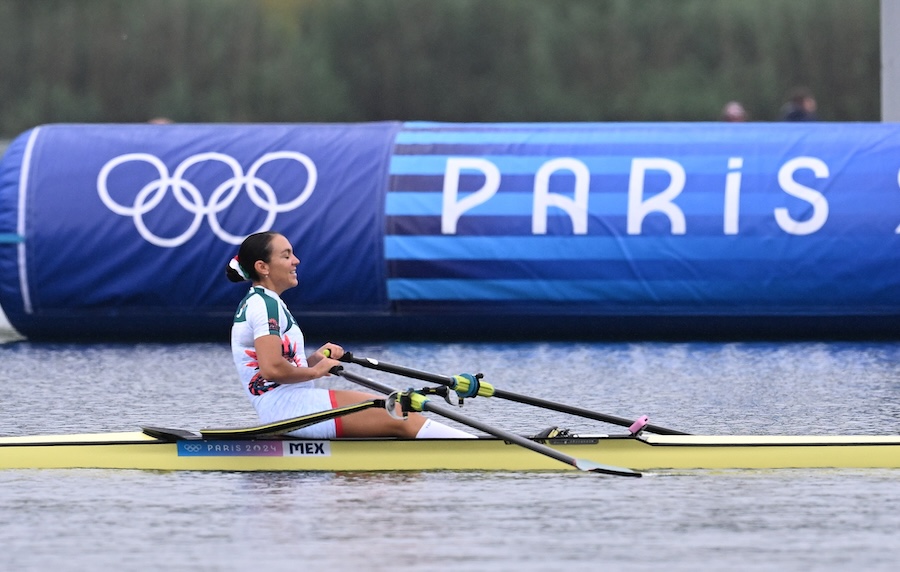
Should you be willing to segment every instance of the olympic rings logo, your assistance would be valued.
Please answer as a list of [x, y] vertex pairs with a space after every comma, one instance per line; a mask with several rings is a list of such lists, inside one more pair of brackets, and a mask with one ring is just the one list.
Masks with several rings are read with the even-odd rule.
[[[231, 156], [215, 152], [200, 153], [185, 159], [170, 176], [166, 165], [155, 155], [144, 153], [130, 153], [119, 156], [107, 162], [100, 170], [97, 181], [98, 194], [105, 205], [116, 214], [133, 218], [135, 226], [142, 237], [152, 244], [162, 247], [176, 247], [184, 244], [194, 236], [205, 218], [213, 232], [224, 241], [238, 246], [247, 235], [234, 235], [222, 228], [217, 215], [231, 206], [244, 189], [252, 203], [267, 213], [266, 217], [260, 228], [248, 234], [270, 230], [278, 214], [296, 209], [307, 201], [314, 189], [317, 181], [317, 170], [314, 162], [304, 154], [292, 151], [277, 151], [267, 153], [256, 160], [245, 175], [240, 164]], [[124, 163], [141, 161], [149, 164], [157, 170], [158, 178], [144, 185], [136, 194], [132, 205], [123, 205], [112, 199], [107, 184], [111, 172]], [[262, 166], [272, 161], [285, 159], [299, 162], [307, 172], [307, 182], [298, 195], [287, 203], [279, 203], [273, 186], [256, 175]], [[179, 205], [194, 215], [192, 221], [183, 233], [172, 238], [160, 237], [153, 233], [144, 222], [144, 216], [158, 206], [170, 188]], [[217, 161], [230, 168], [232, 176], [217, 186], [206, 204], [198, 188], [183, 176], [188, 168], [205, 161]]]

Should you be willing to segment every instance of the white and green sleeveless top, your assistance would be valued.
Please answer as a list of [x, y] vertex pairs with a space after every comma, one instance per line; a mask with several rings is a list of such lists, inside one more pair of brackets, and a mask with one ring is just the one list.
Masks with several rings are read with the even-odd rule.
[[[256, 338], [266, 335], [278, 335], [282, 342], [282, 355], [289, 362], [299, 367], [307, 367], [303, 334], [285, 304], [275, 292], [259, 286], [251, 288], [240, 304], [234, 316], [231, 339], [233, 359], [242, 385], [247, 396], [255, 405], [261, 396], [281, 385], [260, 376], [254, 342]], [[290, 386], [314, 387], [314, 383], [310, 381]]]

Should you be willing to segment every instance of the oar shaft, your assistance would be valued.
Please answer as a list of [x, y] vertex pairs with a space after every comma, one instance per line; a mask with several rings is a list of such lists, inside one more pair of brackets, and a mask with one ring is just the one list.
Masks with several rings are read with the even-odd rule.
[[[556, 411], [625, 427], [630, 427], [635, 421], [628, 419], [568, 405], [506, 391], [494, 388], [494, 396], [512, 401], [544, 408]], [[421, 371], [369, 358], [362, 358], [354, 356], [350, 352], [346, 352], [340, 360], [365, 367], [451, 387], [454, 383], [454, 379], [448, 376]], [[664, 435], [685, 435], [689, 433], [649, 424], [643, 428], [647, 431]]]
[[334, 375], [338, 375], [353, 382], [373, 390], [389, 395], [397, 391], [397, 389], [369, 378], [355, 374], [351, 372], [335, 367], [329, 372]]
[[345, 352], [340, 361], [348, 362], [389, 373], [400, 375], [406, 377], [439, 384], [449, 386], [453, 384], [453, 377], [421, 371], [369, 358], [356, 357], [350, 352]]
[[458, 422], [518, 445], [540, 453], [575, 467], [578, 467], [577, 460], [552, 448], [528, 439], [516, 434], [484, 424], [475, 419], [461, 415], [454, 411], [434, 404], [427, 400], [423, 406], [424, 410], [435, 413]]
[[[574, 459], [555, 450], [515, 434], [485, 424], [451, 410], [440, 407], [427, 400], [423, 406], [424, 410], [432, 412], [511, 442], [542, 453], [565, 463], [575, 466]], [[347, 379], [365, 387], [387, 394], [394, 392], [394, 388], [371, 379], [341, 370], [338, 374]]]
[[[534, 397], [526, 396], [494, 388], [494, 396], [509, 400], [586, 418], [630, 428], [634, 421], [628, 419], [581, 408], [562, 404]], [[667, 435], [687, 435], [687, 433], [647, 423], [644, 430], [658, 434]]]
[[[620, 476], [640, 477], [641, 473], [630, 469], [606, 465], [602, 465], [574, 458], [555, 449], [528, 439], [516, 434], [499, 429], [451, 410], [436, 405], [426, 399], [422, 406], [423, 411], [434, 413], [520, 446], [549, 457], [579, 469]], [[338, 375], [365, 387], [387, 394], [395, 393], [396, 389], [371, 379], [346, 371], [341, 368], [336, 367], [331, 370], [332, 374]]]

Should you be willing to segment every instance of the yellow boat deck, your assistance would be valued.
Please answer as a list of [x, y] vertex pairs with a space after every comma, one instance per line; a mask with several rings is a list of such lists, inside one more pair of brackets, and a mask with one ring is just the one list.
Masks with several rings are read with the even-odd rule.
[[[317, 441], [293, 439], [160, 439], [141, 432], [0, 437], [0, 469], [27, 468], [99, 468], [176, 470], [273, 471], [407, 471], [440, 470], [507, 471], [570, 470], [574, 467], [500, 439], [488, 438], [456, 440], [344, 439]], [[900, 436], [714, 436], [645, 434], [639, 437], [598, 435], [552, 439], [543, 443], [575, 458], [642, 471], [680, 469], [870, 468], [900, 468]]]

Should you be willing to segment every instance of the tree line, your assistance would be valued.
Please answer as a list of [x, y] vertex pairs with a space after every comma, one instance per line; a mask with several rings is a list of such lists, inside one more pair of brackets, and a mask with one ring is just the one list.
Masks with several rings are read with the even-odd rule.
[[0, 0], [0, 138], [13, 136], [36, 125], [55, 122], [143, 122], [159, 116], [178, 122], [344, 122], [394, 120], [427, 120], [457, 122], [572, 121], [716, 121], [725, 102], [739, 99], [753, 121], [776, 121], [790, 89], [803, 85], [817, 97], [820, 118], [831, 121], [878, 121], [880, 117], [879, 0], [443, 0]]

